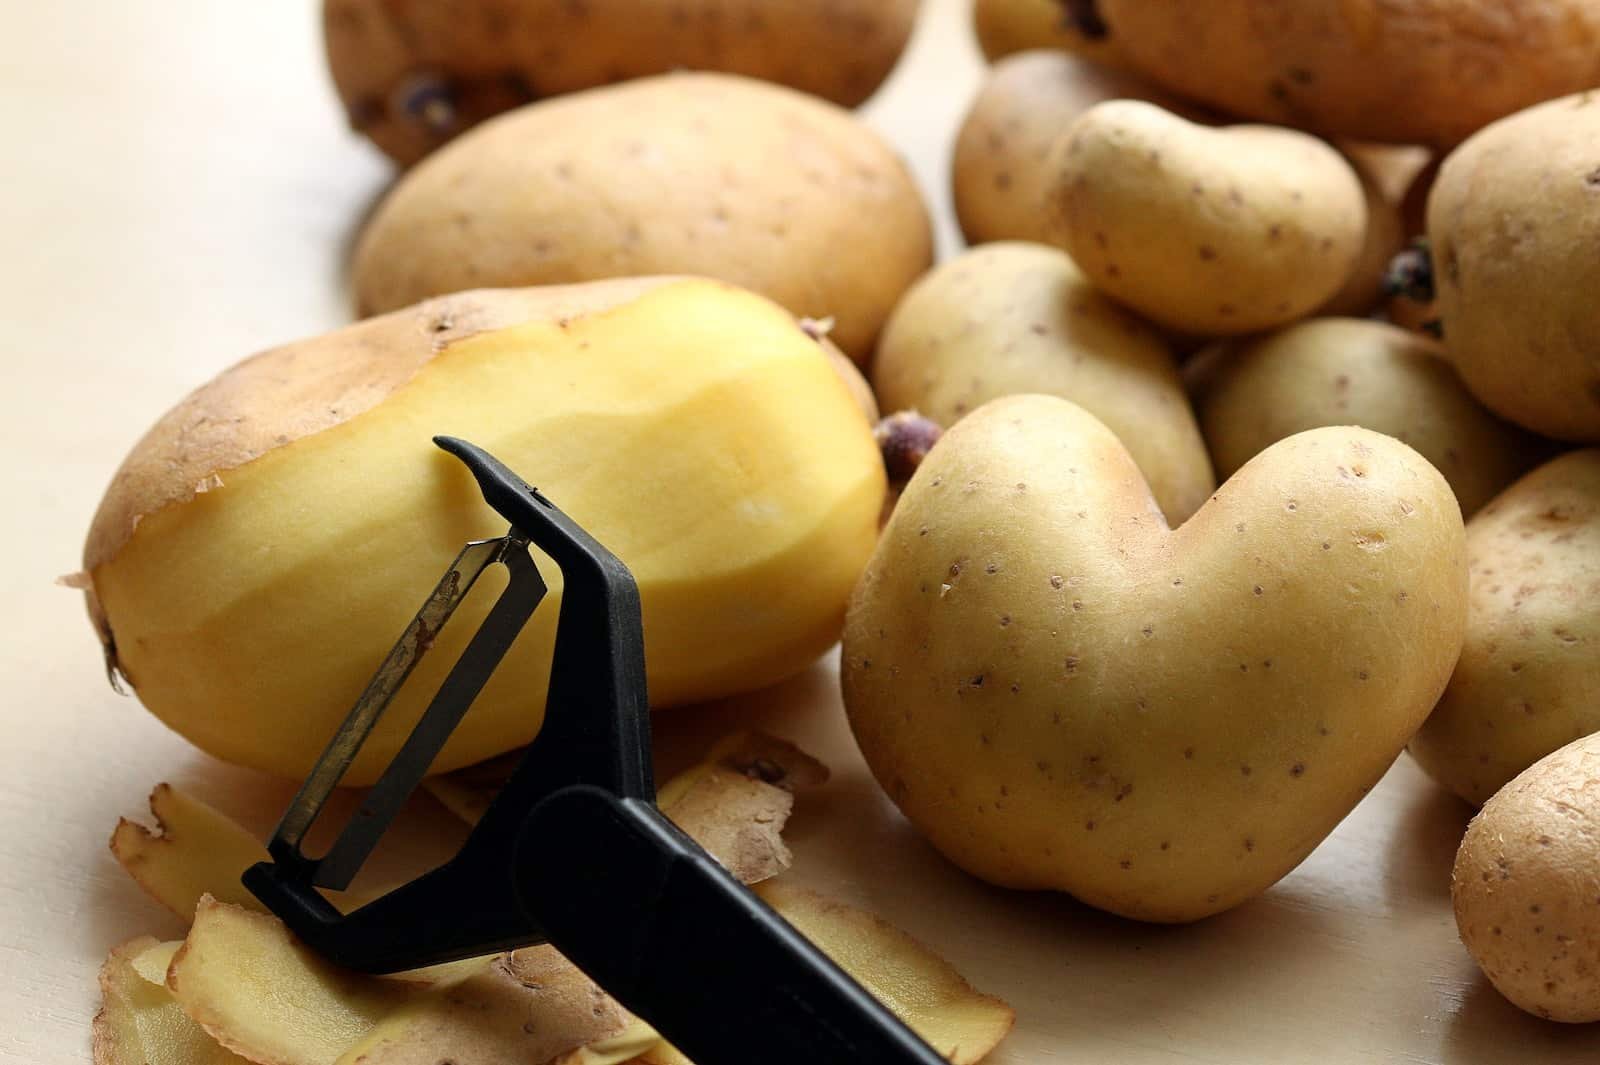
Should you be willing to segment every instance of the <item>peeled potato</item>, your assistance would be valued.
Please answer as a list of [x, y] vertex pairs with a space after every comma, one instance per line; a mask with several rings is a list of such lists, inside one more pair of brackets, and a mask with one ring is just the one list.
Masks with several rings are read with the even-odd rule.
[[[156, 716], [217, 757], [297, 778], [304, 775], [462, 543], [504, 530], [461, 466], [430, 443], [432, 434], [456, 432], [487, 448], [528, 478], [629, 566], [641, 591], [650, 695], [658, 707], [759, 688], [800, 669], [836, 640], [849, 591], [874, 543], [886, 479], [870, 428], [818, 342], [771, 302], [709, 280], [632, 280], [539, 291], [466, 293], [271, 351], [222, 374], [167, 414], [127, 458], [100, 506], [85, 549], [91, 607], [108, 654]], [[539, 727], [561, 585], [559, 571], [542, 567], [551, 592], [433, 766], [443, 772], [527, 743]], [[388, 762], [492, 601], [483, 590], [465, 599], [362, 749], [346, 782], [367, 784]]]
[[1550, 1020], [1579, 1023], [1600, 1021], [1600, 847], [1595, 826], [1600, 824], [1600, 732], [1575, 741], [1542, 758], [1496, 792], [1470, 824], [1457, 855], [1452, 878], [1452, 893], [1458, 929], [1464, 944], [1497, 989], [1521, 1009]]
[[871, 375], [876, 392], [890, 409], [914, 409], [947, 427], [995, 397], [1021, 393], [1046, 393], [1072, 400], [1104, 422], [1129, 448], [1168, 519], [1175, 525], [1189, 517], [1216, 488], [1210, 462], [1166, 340], [1156, 330], [1096, 290], [1063, 252], [1043, 245], [1005, 242], [979, 246], [941, 265], [917, 283], [897, 307], [887, 326]]
[[1051, 242], [1063, 247], [1097, 286], [1161, 326], [1199, 335], [1233, 335], [1273, 327], [1303, 316], [1335, 296], [1356, 267], [1367, 229], [1367, 208], [1359, 177], [1339, 152], [1314, 137], [1281, 128], [1258, 126], [1213, 128], [1197, 125], [1143, 101], [1113, 100], [1091, 107], [1068, 128], [1054, 150], [1050, 196]]
[[1467, 610], [1465, 553], [1460, 512], [1445, 479], [1414, 451], [1387, 436], [1356, 428], [1320, 428], [1279, 441], [1239, 471], [1185, 525], [1169, 531], [1128, 451], [1085, 411], [1053, 396], [1017, 396], [993, 401], [948, 430], [911, 479], [852, 598], [841, 658], [843, 700], [858, 744], [886, 793], [942, 853], [974, 875], [1007, 888], [1061, 890], [1102, 909], [1147, 921], [1194, 921], [1260, 894], [1297, 865], [1383, 775], [1432, 708], [1460, 651]]

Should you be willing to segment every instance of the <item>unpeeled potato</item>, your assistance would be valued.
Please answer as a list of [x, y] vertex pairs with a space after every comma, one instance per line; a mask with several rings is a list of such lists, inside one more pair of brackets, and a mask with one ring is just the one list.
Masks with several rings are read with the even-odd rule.
[[1000, 242], [976, 247], [931, 271], [906, 294], [888, 323], [871, 373], [874, 389], [889, 409], [915, 409], [946, 427], [998, 396], [1041, 392], [1071, 400], [1103, 421], [1129, 449], [1168, 520], [1175, 525], [1187, 519], [1216, 488], [1209, 458], [1166, 341], [1159, 332], [1099, 292], [1058, 248], [1019, 242]]
[[725, 74], [677, 74], [639, 80], [534, 104], [485, 123], [412, 169], [392, 190], [362, 233], [353, 264], [354, 285], [362, 314], [392, 310], [438, 294], [471, 288], [557, 284], [645, 274], [693, 274], [725, 280], [765, 295], [799, 315], [833, 320], [831, 339], [861, 363], [898, 296], [932, 261], [931, 225], [919, 193], [906, 167], [883, 140], [843, 109], [790, 89]]
[[841, 662], [843, 695], [852, 730], [874, 774], [898, 806], [938, 849], [964, 869], [1002, 887], [1063, 890], [1094, 906], [1148, 921], [1189, 921], [1224, 910], [1265, 890], [1302, 860], [1385, 772], [1432, 707], [1460, 650], [1466, 615], [1466, 573], [1460, 512], [1445, 480], [1410, 448], [1378, 433], [1352, 428], [1319, 428], [1277, 443], [1238, 472], [1183, 526], [1169, 531], [1125, 447], [1085, 411], [1052, 396], [997, 399], [949, 429], [904, 491], [850, 604]]
[[1090, 108], [1069, 127], [1053, 151], [1050, 194], [1051, 242], [1063, 247], [1097, 286], [1156, 323], [1177, 331], [1205, 335], [1236, 335], [1280, 325], [1307, 314], [1336, 295], [1355, 268], [1367, 230], [1367, 208], [1359, 177], [1338, 151], [1313, 137], [1281, 128], [1258, 126], [1212, 128], [1196, 125], [1145, 101], [1111, 100]]
[[1105, 32], [1090, 3], [1070, 0], [972, 0], [973, 29], [981, 50], [992, 63], [1020, 51], [1036, 49], [1062, 49], [1108, 66], [1121, 66], [1120, 47]]
[[551, 0], [324, 0], [323, 26], [330, 71], [352, 124], [398, 162], [410, 164], [455, 135], [493, 115], [542, 98], [682, 68], [725, 72], [770, 80], [852, 107], [868, 98], [890, 72], [909, 39], [919, 0]]

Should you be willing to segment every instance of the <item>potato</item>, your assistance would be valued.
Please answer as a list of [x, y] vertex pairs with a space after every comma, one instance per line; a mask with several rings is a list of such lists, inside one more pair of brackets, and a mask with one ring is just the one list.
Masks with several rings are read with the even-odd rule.
[[534, 100], [680, 68], [721, 71], [770, 80], [852, 107], [870, 96], [893, 68], [910, 35], [919, 0], [632, 0], [492, 0], [444, 4], [422, 0], [324, 0], [323, 27], [330, 71], [352, 125], [397, 161], [409, 165], [460, 132], [489, 117]]
[[[301, 778], [462, 543], [503, 530], [460, 465], [430, 444], [431, 434], [456, 432], [486, 447], [528, 478], [631, 567], [642, 597], [651, 700], [660, 707], [761, 687], [800, 669], [837, 639], [847, 595], [874, 544], [886, 480], [870, 427], [817, 342], [771, 302], [714, 281], [629, 280], [553, 289], [459, 294], [256, 356], [205, 385], [162, 419], [126, 460], [97, 512], [84, 553], [92, 612], [111, 660], [160, 719], [217, 757]], [[545, 565], [552, 592], [433, 766], [443, 772], [528, 742], [538, 729], [560, 589], [559, 573]], [[389, 760], [493, 598], [485, 591], [465, 600], [360, 753], [347, 782], [369, 782]]]
[[1146, 80], [1052, 50], [1035, 50], [1009, 56], [993, 66], [968, 111], [956, 139], [952, 162], [952, 185], [958, 221], [968, 243], [1013, 239], [1042, 240], [1048, 236], [1045, 213], [1051, 151], [1061, 134], [1084, 110], [1107, 99], [1125, 98], [1149, 100], [1177, 113], [1202, 115]]
[[1472, 398], [1446, 361], [1437, 342], [1387, 323], [1349, 318], [1321, 318], [1301, 322], [1268, 335], [1230, 345], [1204, 374], [1194, 398], [1205, 438], [1220, 477], [1226, 478], [1275, 441], [1318, 426], [1357, 425], [1390, 435], [1414, 448], [1444, 475], [1467, 517], [1548, 453], [1545, 443], [1493, 417]]
[[1125, 63], [1171, 90], [1239, 116], [1336, 135], [1399, 143], [1453, 145], [1495, 119], [1534, 103], [1600, 84], [1595, 42], [1600, 38], [1600, 7], [1591, 0], [1544, 0], [1534, 3], [1493, 0], [1299, 0], [1267, 5], [1257, 0], [1098, 0], [1097, 9]]
[[1081, 0], [973, 0], [973, 26], [981, 51], [992, 62], [1021, 51], [1035, 49], [1064, 49], [1106, 65], [1121, 65], [1120, 46], [1111, 40], [1097, 16], [1092, 0], [1086, 3]]
[[1063, 247], [1098, 286], [1162, 326], [1203, 335], [1229, 335], [1265, 329], [1300, 317], [1332, 298], [1350, 276], [1360, 254], [1368, 219], [1360, 178], [1337, 151], [1313, 137], [1285, 129], [1249, 126], [1215, 129], [1198, 126], [1149, 103], [1115, 99], [1090, 108], [1067, 131], [1054, 150], [1049, 205], [1051, 242]]
[[851, 728], [875, 776], [910, 820], [954, 863], [997, 886], [1063, 890], [1094, 906], [1146, 921], [1189, 921], [1227, 909], [1265, 890], [1302, 860], [1383, 774], [1432, 707], [1459, 652], [1467, 607], [1462, 520], [1447, 483], [1418, 454], [1389, 437], [1357, 428], [1319, 428], [1275, 444], [1234, 476], [1185, 524], [1169, 533], [1131, 457], [1113, 435], [1083, 410], [1053, 396], [997, 399], [955, 425], [935, 446], [900, 500], [850, 604], [843, 649], [842, 688]]
[[791, 90], [729, 75], [684, 74], [651, 78], [532, 105], [496, 119], [440, 151], [402, 178], [372, 218], [355, 251], [354, 282], [362, 313], [395, 309], [434, 295], [468, 288], [563, 283], [641, 274], [678, 273], [712, 276], [760, 292], [800, 315], [835, 320], [831, 338], [856, 360], [864, 360], [895, 299], [931, 263], [932, 241], [928, 215], [907, 169], [879, 138], [845, 111]]
[[1389, 195], [1385, 188], [1389, 160], [1372, 162], [1370, 153], [1348, 151], [1344, 153], [1360, 179], [1366, 210], [1366, 220], [1361, 247], [1354, 265], [1342, 286], [1315, 312], [1323, 316], [1364, 315], [1380, 307], [1384, 300], [1384, 284], [1392, 258], [1406, 245], [1399, 200]]
[[1600, 449], [1564, 454], [1522, 478], [1476, 515], [1467, 527], [1468, 560], [1472, 583], [1467, 632], [1462, 654], [1442, 699], [1410, 746], [1413, 756], [1435, 779], [1470, 802], [1481, 803], [1534, 762], [1577, 737], [1600, 731]]
[[1171, 523], [1182, 523], [1208, 498], [1215, 486], [1211, 465], [1172, 357], [1159, 333], [1097, 291], [1060, 250], [1035, 244], [997, 243], [977, 247], [935, 269], [907, 293], [888, 323], [871, 373], [875, 390], [890, 409], [915, 409], [947, 427], [993, 398], [1018, 393], [1047, 393], [1071, 400], [1097, 417], [1123, 441], [1151, 486], [1152, 493]]
[[1600, 1022], [1600, 855], [1595, 826], [1600, 823], [1600, 733], [1575, 741], [1541, 759], [1496, 793], [1470, 824], [1457, 855], [1451, 882], [1457, 926], [1464, 944], [1496, 988], [1518, 1007], [1544, 1018], [1568, 1022]]
[[1564, 440], [1600, 443], [1600, 223], [1600, 160], [1594, 149], [1600, 138], [1600, 93], [1586, 93], [1539, 105], [1487, 127], [1445, 158], [1428, 198], [1427, 217], [1437, 301], [1446, 348], [1468, 386], [1489, 409], [1532, 430]]

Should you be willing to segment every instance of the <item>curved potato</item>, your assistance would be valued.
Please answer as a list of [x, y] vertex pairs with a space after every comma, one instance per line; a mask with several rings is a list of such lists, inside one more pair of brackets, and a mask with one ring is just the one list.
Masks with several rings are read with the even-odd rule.
[[1427, 201], [1427, 220], [1438, 309], [1447, 352], [1469, 387], [1482, 403], [1503, 417], [1545, 435], [1577, 442], [1600, 442], [1600, 238], [1600, 93], [1586, 93], [1548, 102], [1498, 121], [1475, 135], [1444, 159]]
[[1126, 63], [1171, 90], [1239, 116], [1341, 136], [1448, 147], [1490, 122], [1539, 101], [1600, 85], [1600, 7], [1591, 0], [1543, 0], [1537, 3], [1478, 0], [1297, 0], [1293, 3], [1266, 3], [1258, 0], [1099, 0], [1098, 9]]
[[860, 104], [886, 79], [907, 43], [918, 11], [918, 0], [550, 0], [477, 0], [443, 4], [430, 0], [324, 0], [323, 27], [329, 69], [351, 123], [399, 163], [410, 165], [457, 134], [490, 117], [538, 99], [683, 68], [740, 74], [784, 84], [849, 107]]
[[1093, 106], [1072, 125], [1053, 151], [1050, 202], [1051, 242], [1060, 245], [1098, 286], [1162, 326], [1200, 335], [1231, 335], [1269, 328], [1301, 317], [1334, 296], [1354, 270], [1368, 226], [1360, 178], [1338, 152], [1315, 138], [1289, 130], [1252, 126], [1207, 129], [1141, 101], [1115, 100]]
[[1215, 487], [1210, 462], [1168, 346], [1158, 332], [1097, 291], [1060, 250], [1040, 245], [1005, 242], [979, 246], [933, 270], [907, 293], [887, 324], [871, 373], [876, 394], [889, 409], [915, 409], [947, 427], [994, 398], [1021, 393], [1047, 393], [1071, 400], [1101, 420], [1129, 449], [1171, 525], [1180, 524], [1204, 503]]
[[1092, 905], [1142, 920], [1187, 921], [1222, 911], [1266, 889], [1303, 859], [1385, 772], [1436, 701], [1459, 651], [1466, 612], [1466, 573], [1460, 513], [1446, 482], [1419, 455], [1389, 437], [1356, 428], [1321, 428], [1278, 442], [1235, 475], [1184, 526], [1168, 531], [1126, 449], [1090, 415], [1055, 396], [997, 399], [949, 429], [911, 479], [851, 600], [840, 666], [846, 710], [859, 746], [887, 794], [941, 852], [968, 871], [1002, 887], [1063, 890]]
[[1148, 100], [1174, 112], [1205, 120], [1202, 114], [1140, 77], [1097, 65], [1059, 51], [1040, 49], [1007, 56], [991, 68], [963, 120], [952, 155], [952, 183], [955, 207], [961, 229], [969, 244], [1001, 240], [1047, 240], [1046, 195], [1052, 175], [1048, 164], [1053, 147], [1065, 129], [1088, 108], [1105, 100], [1124, 98]]
[[1205, 372], [1194, 398], [1204, 434], [1220, 477], [1227, 477], [1277, 440], [1319, 426], [1356, 425], [1392, 436], [1415, 449], [1444, 475], [1468, 517], [1548, 453], [1547, 444], [1486, 412], [1467, 392], [1435, 341], [1387, 323], [1349, 318], [1318, 318], [1227, 348]]
[[1458, 852], [1452, 875], [1452, 899], [1461, 940], [1497, 990], [1518, 1007], [1545, 1019], [1573, 1023], [1600, 1022], [1600, 871], [1593, 826], [1600, 822], [1600, 737], [1599, 733], [1573, 742], [1527, 769], [1494, 795], [1470, 824]]
[[1600, 731], [1600, 450], [1586, 449], [1558, 457], [1523, 477], [1477, 514], [1467, 526], [1468, 562], [1472, 580], [1466, 640], [1449, 686], [1409, 749], [1430, 776], [1471, 803], [1483, 803], [1512, 778], [1549, 753], [1580, 736]]
[[705, 275], [753, 289], [801, 315], [835, 320], [830, 337], [851, 357], [863, 362], [898, 295], [932, 262], [932, 229], [919, 193], [906, 168], [885, 143], [845, 111], [789, 89], [723, 74], [681, 74], [645, 79], [535, 104], [488, 122], [418, 165], [397, 184], [367, 226], [356, 252], [353, 280], [362, 314], [391, 310], [441, 293], [483, 286], [518, 287], [662, 273]]
[[1383, 305], [1385, 279], [1394, 256], [1406, 245], [1400, 202], [1387, 191], [1389, 160], [1374, 160], [1373, 153], [1345, 149], [1345, 154], [1359, 177], [1366, 206], [1366, 220], [1361, 247], [1351, 271], [1340, 289], [1315, 312], [1320, 316], [1364, 315]]

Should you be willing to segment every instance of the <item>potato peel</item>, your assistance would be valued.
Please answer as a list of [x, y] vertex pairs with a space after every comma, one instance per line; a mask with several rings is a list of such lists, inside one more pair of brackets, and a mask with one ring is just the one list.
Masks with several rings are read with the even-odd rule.
[[298, 943], [278, 919], [205, 896], [199, 901], [190, 933], [168, 968], [167, 986], [185, 1013], [223, 1046], [262, 1065], [330, 1065], [415, 992], [402, 984], [365, 977], [335, 968]]
[[591, 1056], [578, 1059], [590, 1065], [627, 1060], [659, 1038], [647, 1029], [641, 1031], [627, 1012], [553, 948], [546, 946], [520, 950], [493, 958], [478, 973], [453, 986], [422, 995], [387, 1016], [339, 1058], [339, 1065], [434, 1065], [445, 1060], [461, 1065], [486, 1065], [515, 1062], [536, 1065], [568, 1060], [572, 1054], [603, 1042], [609, 1044]]
[[208, 894], [219, 901], [264, 913], [264, 908], [239, 881], [244, 870], [257, 862], [270, 860], [264, 846], [241, 826], [213, 808], [164, 782], [152, 790], [148, 803], [158, 828], [154, 831], [127, 819], [120, 820], [109, 842], [113, 855], [146, 893], [184, 920], [191, 919], [201, 897]]
[[224, 1048], [187, 1017], [161, 981], [152, 982], [140, 968], [139, 961], [178, 944], [160, 944], [150, 936], [133, 939], [112, 950], [98, 976], [104, 1002], [92, 1025], [93, 1065], [241, 1065], [247, 1061]]

